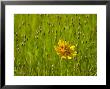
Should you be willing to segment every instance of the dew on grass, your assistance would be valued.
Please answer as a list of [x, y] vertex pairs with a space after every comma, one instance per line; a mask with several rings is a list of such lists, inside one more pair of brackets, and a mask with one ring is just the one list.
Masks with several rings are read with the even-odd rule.
[[51, 23], [51, 27], [53, 27], [53, 23]]
[[18, 62], [18, 66], [19, 65], [22, 63]]
[[77, 39], [80, 39], [80, 36], [77, 36]]
[[40, 29], [39, 33], [41, 33], [43, 31]]
[[26, 38], [25, 39], [24, 37], [23, 42], [26, 43]]
[[26, 35], [24, 35], [24, 36], [26, 40]]
[[45, 37], [45, 32], [43, 34]]
[[74, 65], [73, 69], [74, 67], [74, 71], [76, 69], [76, 65]]
[[52, 68], [54, 66], [52, 63]]
[[24, 21], [23, 20], [21, 24], [24, 25]]
[[24, 46], [24, 45], [23, 41], [21, 45]]
[[19, 48], [16, 49], [19, 51]]
[[75, 65], [78, 67], [81, 65], [78, 63]]
[[37, 36], [39, 34], [38, 30], [37, 32], [36, 30]]
[[74, 21], [73, 17], [71, 20]]
[[79, 27], [81, 25], [80, 21], [79, 23]]
[[79, 30], [77, 34], [80, 35], [80, 31]]
[[25, 68], [24, 67], [24, 65], [21, 65], [21, 69]]
[[35, 46], [36, 49], [38, 49], [38, 46]]
[[79, 57], [82, 59], [82, 56]]
[[52, 24], [48, 23], [49, 26], [52, 26], [50, 25]]
[[16, 36], [18, 36], [18, 33], [16, 31]]
[[54, 71], [53, 70], [54, 70], [54, 66], [52, 65], [52, 76]]
[[41, 29], [41, 26], [39, 26], [39, 29]]
[[84, 57], [87, 58], [87, 56]]
[[35, 36], [35, 40], [37, 37], [38, 36]]
[[87, 22], [85, 19], [84, 21], [85, 25]]
[[84, 32], [83, 35], [82, 33], [83, 37], [85, 36]]
[[53, 33], [54, 33], [53, 29], [52, 32]]
[[38, 39], [38, 35], [37, 38], [35, 39]]
[[78, 31], [80, 28], [80, 26], [78, 26]]
[[84, 41], [81, 41], [82, 44], [84, 44]]
[[79, 15], [78, 19], [79, 17], [79, 21], [81, 17]]
[[16, 47], [18, 48], [19, 46], [17, 43]]
[[86, 15], [86, 18], [89, 18], [89, 15]]

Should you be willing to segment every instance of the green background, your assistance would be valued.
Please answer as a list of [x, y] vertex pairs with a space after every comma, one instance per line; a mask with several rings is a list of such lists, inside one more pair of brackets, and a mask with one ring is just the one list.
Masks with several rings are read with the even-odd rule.
[[[17, 76], [96, 76], [97, 74], [97, 15], [95, 14], [15, 14], [14, 17], [14, 75]], [[54, 46], [58, 44], [59, 39], [62, 39], [68, 41], [72, 44], [76, 46], [77, 56], [73, 59], [70, 60], [66, 59], [61, 60], [61, 57], [57, 55], [56, 50], [55, 52]]]

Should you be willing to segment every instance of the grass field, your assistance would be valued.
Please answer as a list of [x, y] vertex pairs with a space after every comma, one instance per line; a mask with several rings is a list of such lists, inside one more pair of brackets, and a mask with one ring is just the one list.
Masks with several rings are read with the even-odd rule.
[[[95, 14], [15, 14], [14, 17], [14, 75], [17, 76], [96, 76], [97, 74], [97, 15]], [[59, 39], [63, 39], [76, 46], [77, 55], [75, 58], [69, 59], [61, 59], [61, 58], [56, 52], [54, 48], [54, 46], [58, 44]]]

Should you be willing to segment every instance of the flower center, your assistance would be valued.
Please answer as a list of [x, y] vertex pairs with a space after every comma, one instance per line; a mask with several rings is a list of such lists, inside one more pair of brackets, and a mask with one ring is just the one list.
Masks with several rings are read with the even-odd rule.
[[65, 46], [61, 46], [60, 48], [61, 54], [66, 55], [64, 56], [69, 56], [71, 53], [71, 51], [69, 47]]

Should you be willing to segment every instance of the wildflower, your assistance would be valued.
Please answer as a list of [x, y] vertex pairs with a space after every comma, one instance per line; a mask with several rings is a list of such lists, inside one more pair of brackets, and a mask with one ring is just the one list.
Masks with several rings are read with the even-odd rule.
[[75, 50], [75, 46], [68, 43], [68, 42], [61, 40], [59, 40], [58, 45], [59, 46], [55, 46], [55, 49], [58, 55], [61, 56], [61, 60], [62, 58], [66, 59], [70, 59], [74, 58], [77, 54], [77, 52]]

